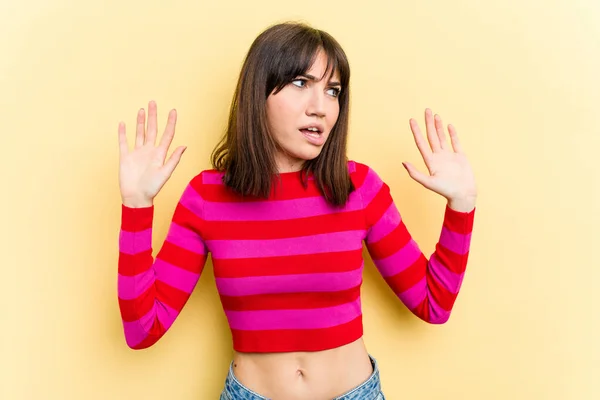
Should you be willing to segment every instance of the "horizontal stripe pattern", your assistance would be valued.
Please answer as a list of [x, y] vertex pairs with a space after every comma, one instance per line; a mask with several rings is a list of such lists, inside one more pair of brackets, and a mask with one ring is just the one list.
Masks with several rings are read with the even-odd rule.
[[148, 313], [144, 315], [138, 320], [130, 322], [124, 322], [125, 337], [129, 337], [128, 344], [133, 347], [137, 347], [145, 338], [161, 335], [168, 330], [175, 320], [178, 315], [176, 311], [165, 305], [160, 306], [162, 307], [153, 307]]
[[307, 198], [275, 201], [228, 202], [224, 203], [218, 202], [206, 202], [205, 207], [206, 217], [206, 221], [266, 221], [289, 220], [313, 217], [324, 215], [336, 211], [341, 212], [361, 210], [361, 205], [357, 196], [352, 196], [346, 205], [340, 211], [325, 203], [321, 197], [311, 197]]
[[189, 229], [180, 226], [174, 222], [171, 226], [165, 241], [184, 249], [190, 252], [204, 255], [207, 251], [206, 247], [202, 239], [194, 232]]
[[364, 242], [378, 270], [402, 303], [418, 317], [430, 323], [443, 323], [448, 319], [463, 279], [470, 245], [473, 213], [460, 213], [447, 208], [436, 251], [427, 259], [408, 231], [385, 183], [373, 170], [366, 165], [350, 161], [347, 168], [355, 188], [342, 208], [330, 206], [320, 194], [311, 174], [305, 188], [300, 173], [286, 173], [276, 178], [269, 199], [243, 198], [222, 184], [223, 172], [208, 170], [194, 177], [186, 187], [178, 203], [165, 239], [155, 258], [152, 254], [152, 237], [153, 207], [131, 209], [123, 206], [119, 244], [118, 296], [126, 341], [131, 348], [140, 349], [151, 346], [169, 330], [187, 302], [201, 275], [209, 252], [212, 258], [216, 285], [224, 311], [231, 328], [234, 350], [251, 352], [296, 351], [318, 351], [347, 344], [362, 336], [361, 288], [364, 265], [362, 254]]
[[230, 327], [237, 330], [282, 330], [293, 329], [297, 330], [310, 329], [320, 329], [327, 328], [349, 322], [358, 316], [361, 312], [360, 299], [357, 299], [351, 302], [331, 307], [312, 309], [274, 310], [236, 311], [227, 310], [226, 314]]
[[363, 269], [361, 264], [361, 267], [352, 271], [336, 273], [326, 273], [296, 274], [238, 278], [216, 278], [216, 285], [218, 290], [222, 295], [231, 296], [242, 296], [271, 293], [280, 293], [303, 292], [307, 293], [316, 292], [333, 292], [346, 290], [360, 284], [362, 280], [362, 273]]
[[363, 263], [362, 252], [362, 248], [350, 251], [322, 253], [318, 254], [304, 254], [302, 255], [260, 258], [215, 259], [213, 254], [213, 259], [218, 265], [214, 272], [216, 278], [238, 278], [250, 276], [267, 276], [297, 274], [322, 273], [343, 272], [351, 271], [355, 269]]
[[290, 220], [256, 221], [204, 221], [202, 225], [206, 233], [204, 240], [262, 240], [288, 238], [292, 231], [296, 237], [305, 236], [364, 229], [364, 216], [361, 209], [353, 211], [340, 212], [303, 218], [297, 218]]
[[364, 234], [364, 230], [358, 231], [336, 232], [332, 233], [280, 239], [252, 240], [211, 240], [206, 243], [215, 259], [249, 258], [264, 257], [264, 258], [291, 255], [313, 254], [326, 253], [331, 251], [336, 252], [355, 250], [362, 247], [361, 241]]
[[339, 305], [356, 300], [360, 295], [360, 281], [358, 285], [349, 289], [341, 290], [335, 292], [329, 291], [296, 292], [284, 293], [277, 292], [272, 293], [242, 296], [232, 296], [220, 295], [220, 299], [223, 305], [224, 309], [234, 311], [264, 310], [307, 309], [315, 308], [330, 307]]
[[152, 229], [145, 229], [138, 232], [133, 232], [121, 231], [119, 239], [119, 246], [120, 252], [129, 255], [134, 255], [144, 251], [150, 250], [151, 246], [152, 236]]
[[462, 256], [468, 252], [470, 246], [471, 234], [463, 234], [450, 231], [446, 226], [444, 226], [441, 233], [439, 242], [441, 246], [452, 252]]
[[338, 347], [341, 345], [353, 342], [360, 338], [363, 333], [362, 314], [353, 320], [347, 323], [327, 328], [297, 330], [293, 329], [285, 330], [238, 330], [232, 329], [232, 337], [235, 349], [241, 352], [275, 352], [298, 351], [320, 351]]

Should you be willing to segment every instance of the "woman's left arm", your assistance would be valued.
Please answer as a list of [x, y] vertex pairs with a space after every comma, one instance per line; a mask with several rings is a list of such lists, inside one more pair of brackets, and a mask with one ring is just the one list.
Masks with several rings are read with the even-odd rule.
[[415, 141], [430, 174], [422, 173], [409, 163], [403, 163], [410, 176], [425, 187], [443, 196], [447, 201], [441, 233], [434, 253], [428, 259], [421, 251], [407, 229], [391, 197], [389, 188], [373, 170], [369, 169], [363, 189], [368, 230], [365, 242], [374, 263], [388, 284], [405, 305], [417, 316], [427, 322], [437, 324], [447, 322], [463, 280], [469, 253], [477, 193], [473, 172], [459, 143], [456, 131], [453, 126], [449, 125], [451, 144], [446, 139], [441, 119], [427, 108], [425, 112], [427, 140], [423, 137], [415, 120], [411, 119], [410, 124]]

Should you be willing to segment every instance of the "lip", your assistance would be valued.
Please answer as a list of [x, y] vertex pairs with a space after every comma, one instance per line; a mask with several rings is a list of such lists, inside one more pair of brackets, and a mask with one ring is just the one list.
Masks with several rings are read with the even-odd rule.
[[300, 130], [304, 129], [313, 128], [317, 128], [319, 134], [322, 134], [324, 131], [324, 126], [321, 124], [317, 123], [313, 123], [299, 128]]
[[300, 130], [298, 131], [311, 143], [318, 146], [322, 146], [325, 142], [325, 138], [323, 134], [319, 132], [319, 136], [315, 137], [311, 135]]

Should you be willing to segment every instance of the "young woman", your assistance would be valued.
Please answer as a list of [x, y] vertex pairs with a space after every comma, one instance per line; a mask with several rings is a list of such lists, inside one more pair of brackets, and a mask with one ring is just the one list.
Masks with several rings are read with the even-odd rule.
[[133, 350], [151, 346], [165, 334], [186, 304], [211, 253], [217, 288], [232, 334], [234, 354], [220, 399], [383, 399], [377, 363], [364, 346], [360, 294], [363, 267], [362, 242], [388, 285], [416, 316], [433, 325], [447, 321], [460, 288], [466, 266], [475, 207], [476, 189], [473, 174], [452, 126], [448, 126], [449, 140], [439, 117], [425, 110], [426, 140], [415, 120], [409, 120], [414, 139], [429, 171], [427, 175], [404, 162], [410, 177], [448, 200], [438, 246], [428, 260], [406, 229], [385, 182], [368, 165], [346, 159], [348, 126], [350, 69], [344, 51], [330, 35], [302, 24], [289, 23], [272, 26], [257, 37], [247, 54], [233, 99], [226, 135], [212, 154], [213, 167], [192, 177], [175, 209], [167, 237], [154, 260], [152, 253], [153, 200], [177, 166], [186, 147], [178, 147], [167, 160], [166, 156], [175, 131], [176, 113], [173, 109], [157, 146], [157, 104], [149, 102], [147, 123], [144, 109], [138, 112], [134, 150], [128, 148], [124, 123], [119, 125], [120, 161], [119, 181], [122, 198], [122, 220], [119, 241], [118, 294], [126, 341]]

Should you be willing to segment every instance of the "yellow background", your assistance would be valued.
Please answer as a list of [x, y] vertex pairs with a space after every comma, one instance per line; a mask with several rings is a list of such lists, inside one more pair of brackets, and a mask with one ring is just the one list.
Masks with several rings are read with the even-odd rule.
[[439, 235], [444, 201], [409, 178], [400, 161], [408, 160], [423, 168], [407, 122], [413, 116], [423, 125], [423, 110], [428, 106], [456, 127], [477, 175], [480, 191], [470, 263], [453, 315], [446, 325], [430, 326], [414, 318], [391, 293], [371, 263], [367, 262], [363, 295], [367, 349], [380, 361], [384, 391], [389, 399], [600, 399], [599, 262], [600, 193], [598, 158], [600, 129], [600, 3], [594, 0], [414, 1], [225, 1], [121, 1], [29, 0], [0, 2], [0, 120], [2, 143], [2, 305], [0, 399], [217, 399], [231, 356], [230, 335], [218, 299], [210, 264], [180, 318], [158, 345], [139, 353], [126, 348], [116, 298], [119, 211], [117, 127], [120, 119], [132, 128], [137, 110], [153, 98], [158, 102], [161, 128], [171, 107], [180, 113], [173, 149], [182, 144], [189, 146], [177, 170], [156, 200], [154, 247], [162, 244], [174, 206], [189, 178], [209, 165], [209, 154], [224, 129], [229, 104], [242, 60], [255, 35], [274, 22], [299, 19], [332, 33], [347, 51], [352, 67], [352, 106], [349, 157], [373, 166], [387, 181], [410, 230], [425, 252], [430, 254]]

